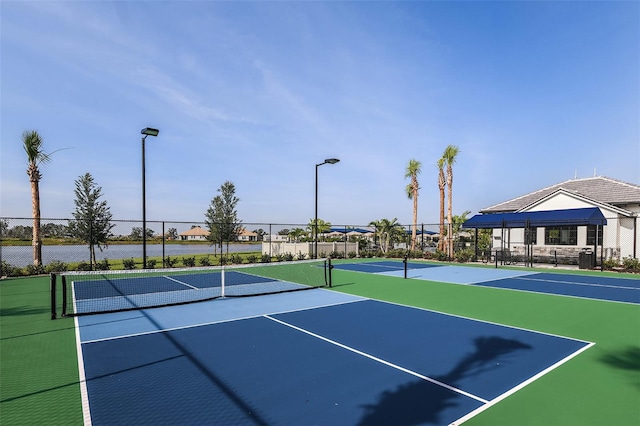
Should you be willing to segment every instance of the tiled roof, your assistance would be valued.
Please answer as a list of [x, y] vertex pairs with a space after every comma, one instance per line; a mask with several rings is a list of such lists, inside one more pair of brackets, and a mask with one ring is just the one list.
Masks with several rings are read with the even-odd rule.
[[629, 183], [606, 177], [592, 177], [590, 178], [572, 179], [498, 204], [481, 210], [482, 213], [510, 212], [524, 208], [561, 189], [580, 195], [599, 202], [619, 206], [630, 204], [640, 203], [640, 186], [635, 184]]
[[207, 236], [209, 235], [209, 231], [205, 230], [198, 226], [195, 226], [188, 230], [179, 234], [179, 235], [184, 236]]

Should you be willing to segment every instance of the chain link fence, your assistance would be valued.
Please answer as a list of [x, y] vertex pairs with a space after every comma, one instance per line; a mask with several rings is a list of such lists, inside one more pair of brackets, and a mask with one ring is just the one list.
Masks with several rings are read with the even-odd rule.
[[[34, 220], [30, 218], [0, 217], [0, 276], [30, 275], [68, 270], [132, 269], [183, 266], [204, 266], [228, 263], [246, 263], [305, 259], [330, 256], [337, 258], [356, 257], [393, 254], [392, 250], [405, 250], [411, 247], [412, 227], [395, 224], [387, 233], [377, 233], [374, 227], [367, 225], [334, 224], [327, 227], [319, 222], [317, 242], [314, 238], [314, 227], [309, 223], [276, 224], [272, 223], [236, 223], [237, 235], [227, 241], [220, 242], [218, 236], [212, 237], [206, 223], [194, 221], [146, 221], [146, 250], [147, 264], [143, 266], [143, 229], [141, 220], [112, 220], [111, 235], [106, 243], [95, 247], [95, 262], [92, 262], [89, 245], [73, 235], [69, 225], [74, 219], [41, 218], [41, 263], [35, 266], [32, 239]], [[438, 225], [421, 225], [416, 230], [416, 251], [435, 251]]]
[[317, 242], [312, 224], [240, 223], [234, 240], [212, 243], [207, 224], [203, 222], [163, 221], [147, 221], [146, 240], [147, 265], [143, 265], [142, 220], [112, 220], [113, 227], [108, 242], [95, 250], [96, 262], [91, 262], [89, 245], [71, 235], [69, 225], [71, 219], [41, 218], [42, 264], [34, 267], [34, 250], [32, 244], [33, 218], [0, 218], [0, 276], [28, 275], [66, 270], [121, 269], [217, 265], [227, 263], [247, 263], [305, 259], [330, 256], [336, 258], [371, 257], [409, 257], [462, 262], [476, 261], [488, 263], [533, 265], [538, 264], [571, 265], [583, 268], [639, 269], [638, 248], [640, 241], [635, 218], [607, 218], [607, 226], [579, 226], [560, 222], [554, 226], [542, 228], [511, 228], [508, 223], [497, 229], [462, 229], [460, 225], [445, 224], [444, 238], [440, 238], [440, 224], [417, 224], [412, 252], [413, 227], [393, 222], [363, 225], [343, 224], [319, 225]]

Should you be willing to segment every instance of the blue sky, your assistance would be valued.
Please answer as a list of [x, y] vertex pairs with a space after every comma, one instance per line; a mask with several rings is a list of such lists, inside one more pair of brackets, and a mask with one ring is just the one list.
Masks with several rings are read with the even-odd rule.
[[366, 225], [372, 220], [397, 217], [401, 223], [411, 223], [413, 203], [406, 197], [404, 171], [412, 157], [422, 163], [419, 222], [438, 223], [437, 160], [449, 143], [461, 148], [454, 170], [453, 214], [480, 209], [571, 178], [601, 175], [640, 184], [640, 3], [635, 1], [545, 2], [174, 2], [170, 1], [31, 2], [0, 2], [1, 36], [1, 216], [31, 216], [31, 197], [21, 136], [24, 130], [35, 129], [44, 137], [46, 152], [56, 151], [50, 163], [42, 165], [41, 198], [43, 218], [67, 218], [74, 209], [74, 181], [86, 172], [92, 173], [116, 219], [141, 219], [141, 128], [159, 127], [160, 136], [146, 139], [147, 220], [200, 221], [220, 185], [228, 179], [236, 185], [239, 217], [246, 223], [307, 223], [314, 214], [315, 164], [336, 156], [341, 163], [319, 167], [319, 217], [338, 225]]

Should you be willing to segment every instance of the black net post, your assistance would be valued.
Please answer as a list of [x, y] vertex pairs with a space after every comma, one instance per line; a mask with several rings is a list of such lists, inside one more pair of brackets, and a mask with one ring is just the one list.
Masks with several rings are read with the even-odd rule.
[[55, 273], [51, 273], [50, 278], [50, 285], [51, 315], [51, 319], [54, 320], [57, 318], [56, 305], [56, 275]]
[[408, 255], [405, 255], [403, 259], [403, 265], [404, 275], [404, 279], [407, 279], [408, 263]]
[[66, 276], [62, 274], [61, 278], [62, 292], [62, 315], [63, 317], [67, 316], [67, 289]]
[[327, 258], [327, 266], [328, 282], [328, 287], [331, 288], [332, 286], [332, 272], [333, 266], [331, 262], [331, 257]]

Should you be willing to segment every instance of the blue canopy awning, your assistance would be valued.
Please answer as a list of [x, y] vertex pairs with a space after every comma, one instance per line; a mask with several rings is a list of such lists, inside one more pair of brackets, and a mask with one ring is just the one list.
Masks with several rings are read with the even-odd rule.
[[511, 213], [506, 213], [484, 214], [476, 215], [464, 222], [463, 228], [514, 228], [537, 227], [568, 225], [606, 225], [607, 221], [598, 207], [586, 208], [545, 211], [538, 211]]
[[354, 232], [361, 233], [370, 233], [374, 231], [372, 231], [367, 229], [359, 228], [353, 228], [331, 227], [329, 232], [346, 233]]

